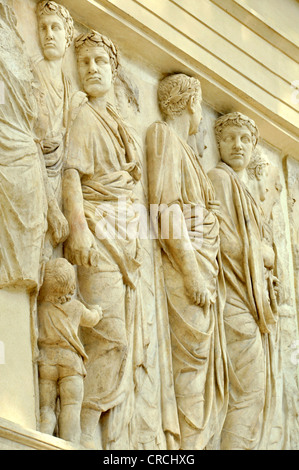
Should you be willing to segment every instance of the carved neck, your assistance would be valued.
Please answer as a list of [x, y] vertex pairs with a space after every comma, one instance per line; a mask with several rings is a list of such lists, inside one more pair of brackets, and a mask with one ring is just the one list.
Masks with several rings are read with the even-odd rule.
[[89, 96], [89, 101], [92, 106], [98, 111], [101, 112], [106, 111], [108, 101], [108, 97], [107, 95], [103, 95], [105, 96], [95, 97]]
[[171, 117], [167, 117], [166, 120], [167, 123], [173, 130], [182, 140], [186, 142], [188, 140], [190, 128], [190, 117], [189, 113], [185, 112], [179, 116]]
[[246, 168], [238, 172], [236, 172], [241, 181], [247, 186], [248, 186], [248, 181], [249, 179], [247, 170]]
[[45, 61], [49, 75], [49, 76], [52, 80], [56, 80], [56, 81], [61, 79], [62, 81], [62, 64], [63, 58], [56, 60], [49, 60], [45, 59]]

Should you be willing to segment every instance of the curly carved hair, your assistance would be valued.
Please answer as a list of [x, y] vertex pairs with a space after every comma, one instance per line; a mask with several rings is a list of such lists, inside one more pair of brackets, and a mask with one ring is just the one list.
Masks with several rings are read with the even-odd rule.
[[241, 113], [237, 112], [232, 112], [234, 113], [229, 113], [222, 116], [216, 120], [214, 128], [217, 142], [218, 146], [219, 146], [221, 139], [222, 133], [224, 128], [228, 126], [237, 126], [241, 127], [246, 126], [250, 130], [252, 137], [254, 149], [258, 143], [259, 137], [259, 132], [257, 127], [254, 121], [245, 115]]
[[42, 286], [39, 295], [41, 301], [50, 301], [64, 303], [74, 293], [76, 285], [76, 276], [74, 267], [64, 258], [60, 258], [56, 259], [53, 259], [47, 262], [45, 268], [43, 285]]
[[39, 2], [36, 9], [37, 17], [39, 18], [44, 15], [56, 14], [63, 21], [65, 28], [66, 33], [67, 47], [69, 47], [73, 41], [75, 32], [74, 27], [74, 23], [72, 18], [68, 10], [63, 6], [58, 4], [51, 0], [44, 0]]
[[262, 154], [261, 148], [257, 147], [256, 148], [253, 153], [249, 164], [247, 168], [248, 176], [249, 174], [250, 179], [254, 179], [256, 176], [257, 171], [262, 171], [264, 167], [265, 169], [269, 164], [266, 159]]
[[91, 31], [86, 34], [80, 34], [75, 40], [75, 47], [77, 55], [79, 54], [81, 48], [85, 46], [94, 47], [102, 47], [106, 51], [109, 56], [112, 72], [113, 77], [115, 78], [117, 74], [119, 65], [119, 54], [117, 46], [107, 37], [95, 31]]
[[201, 101], [202, 97], [201, 85], [198, 79], [181, 73], [167, 76], [160, 82], [158, 90], [158, 98], [161, 111], [164, 116], [172, 117], [181, 115], [186, 108], [190, 98], [194, 97], [196, 100]]

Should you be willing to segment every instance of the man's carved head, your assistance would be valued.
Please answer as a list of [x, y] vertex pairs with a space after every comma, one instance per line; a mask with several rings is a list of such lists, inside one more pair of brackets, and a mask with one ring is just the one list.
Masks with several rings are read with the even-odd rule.
[[249, 164], [252, 157], [252, 153], [256, 146], [258, 141], [258, 130], [253, 120], [242, 114], [237, 112], [233, 112], [225, 115], [216, 120], [215, 129], [216, 138], [220, 154], [222, 161], [232, 168], [237, 173], [242, 172]]
[[259, 180], [264, 176], [265, 172], [265, 171], [269, 165], [268, 161], [266, 159], [262, 154], [262, 153], [261, 149], [257, 147], [254, 151], [250, 162], [247, 168], [247, 171], [250, 179], [255, 179]]
[[247, 172], [249, 177], [249, 181], [258, 193], [257, 196], [259, 197], [260, 201], [264, 201], [266, 197], [267, 191], [267, 179], [269, 164], [265, 157], [263, 156], [262, 151], [259, 147], [256, 147], [252, 154], [251, 159], [247, 168]]
[[233, 112], [222, 116], [216, 120], [215, 125], [215, 133], [218, 146], [221, 140], [222, 133], [224, 129], [228, 126], [237, 126], [241, 127], [246, 126], [249, 130], [252, 136], [252, 141], [254, 149], [258, 142], [259, 136], [259, 132], [257, 127], [254, 121], [241, 113], [237, 112]]
[[77, 56], [78, 70], [83, 88], [89, 98], [94, 99], [103, 98], [108, 94], [117, 73], [119, 64], [119, 58], [117, 48], [110, 39], [99, 33], [91, 30], [89, 33], [78, 36], [75, 41], [75, 47]]
[[51, 60], [59, 59], [63, 57], [67, 48], [71, 45], [74, 37], [74, 25], [73, 20], [67, 9], [51, 0], [43, 0], [37, 4], [37, 15], [38, 21], [40, 42], [46, 59]]
[[172, 119], [182, 115], [187, 110], [190, 114], [191, 118], [189, 135], [197, 133], [202, 117], [201, 101], [202, 97], [201, 85], [198, 79], [182, 74], [174, 74], [164, 78], [159, 84], [158, 93], [158, 98], [161, 111], [164, 117]]
[[158, 93], [158, 98], [161, 111], [164, 116], [169, 116], [171, 117], [178, 116], [184, 112], [191, 98], [195, 101], [201, 102], [202, 96], [201, 85], [198, 79], [182, 74], [174, 74], [164, 78], [159, 84]]
[[75, 43], [75, 47], [78, 58], [83, 48], [89, 48], [96, 47], [103, 48], [106, 52], [108, 54], [111, 66], [112, 72], [114, 78], [117, 74], [119, 63], [119, 54], [118, 50], [116, 46], [110, 39], [103, 35], [95, 31], [91, 31], [86, 34], [81, 34], [76, 38]]

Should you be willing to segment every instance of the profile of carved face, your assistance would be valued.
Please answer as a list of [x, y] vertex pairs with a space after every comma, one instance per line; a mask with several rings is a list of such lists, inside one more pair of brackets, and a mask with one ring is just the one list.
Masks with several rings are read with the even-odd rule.
[[239, 172], [247, 168], [250, 162], [254, 146], [251, 132], [247, 126], [229, 125], [222, 130], [219, 146], [220, 154], [222, 161], [231, 167], [234, 171]]
[[202, 119], [202, 110], [201, 101], [198, 99], [192, 99], [191, 97], [191, 101], [189, 103], [189, 109], [191, 117], [190, 122], [190, 124], [189, 135], [193, 135], [197, 133], [199, 131], [199, 127]]
[[204, 152], [207, 148], [206, 141], [207, 131], [202, 121], [201, 120], [197, 133], [190, 137], [188, 142], [195, 152], [195, 154], [201, 158], [203, 157], [204, 153]]
[[113, 79], [113, 74], [109, 55], [103, 47], [99, 46], [95, 46], [83, 45], [79, 50], [77, 55], [78, 65], [78, 71], [84, 91], [92, 98], [96, 98], [104, 96], [108, 93], [112, 85]]
[[55, 14], [44, 14], [39, 17], [39, 36], [41, 45], [45, 59], [50, 61], [54, 60], [58, 60], [64, 57], [67, 46], [67, 39], [66, 32], [63, 20], [59, 16]]
[[280, 177], [279, 170], [275, 165], [270, 164], [267, 169], [266, 180], [265, 185], [266, 183], [266, 194], [265, 198], [263, 202], [263, 209], [265, 213], [269, 218], [273, 210], [273, 208], [280, 200], [282, 190], [282, 186]]
[[249, 179], [249, 183], [251, 183], [253, 194], [257, 199], [262, 202], [265, 201], [268, 189], [267, 188], [267, 181], [269, 169], [269, 165], [268, 161], [264, 157], [261, 148], [256, 148], [253, 153], [252, 158], [248, 167], [247, 168]]

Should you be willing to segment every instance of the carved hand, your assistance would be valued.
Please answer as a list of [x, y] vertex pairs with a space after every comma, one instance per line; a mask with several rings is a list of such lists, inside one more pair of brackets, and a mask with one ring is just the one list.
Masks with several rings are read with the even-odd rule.
[[193, 303], [201, 307], [208, 307], [210, 303], [210, 294], [205, 285], [203, 279], [188, 276], [184, 276], [184, 282], [187, 293]]
[[275, 255], [274, 251], [270, 245], [265, 241], [267, 240], [263, 240], [262, 243], [262, 250], [264, 262], [264, 266], [268, 269], [272, 269], [274, 267], [275, 261]]
[[98, 305], [92, 305], [88, 308], [90, 308], [90, 310], [94, 310], [98, 316], [98, 321], [99, 323], [102, 319], [103, 317], [103, 312], [102, 308]]
[[73, 264], [87, 267], [91, 266], [95, 267], [98, 266], [99, 260], [99, 252], [98, 252], [95, 239], [91, 231], [87, 228], [83, 229], [82, 228], [75, 231], [71, 231], [70, 235], [66, 242], [64, 246], [64, 253], [66, 258]]
[[123, 172], [121, 176], [121, 180], [123, 180], [125, 185], [126, 189], [130, 189], [133, 190], [135, 185], [135, 183], [133, 177], [130, 173], [124, 172]]
[[52, 233], [52, 241], [54, 246], [56, 246], [60, 243], [63, 243], [67, 238], [69, 234], [69, 227], [68, 222], [59, 207], [55, 198], [48, 204], [48, 212], [47, 216], [49, 227]]

